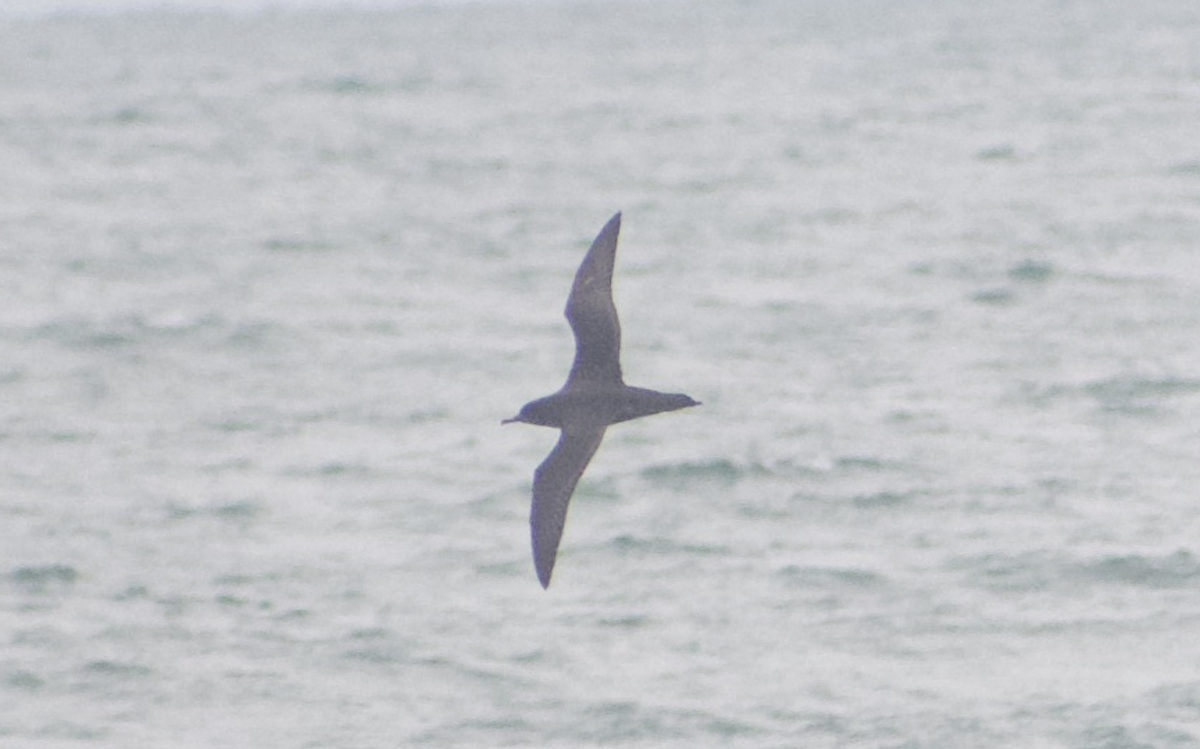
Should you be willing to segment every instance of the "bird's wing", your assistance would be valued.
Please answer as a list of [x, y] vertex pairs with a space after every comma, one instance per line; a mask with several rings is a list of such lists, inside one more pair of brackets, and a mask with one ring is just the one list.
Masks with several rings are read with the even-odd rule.
[[618, 212], [604, 226], [592, 244], [575, 277], [565, 311], [576, 341], [576, 354], [567, 382], [567, 388], [585, 383], [623, 384], [620, 363], [620, 326], [612, 295], [612, 280], [621, 216]]
[[534, 560], [539, 579], [544, 588], [548, 587], [565, 523], [569, 503], [577, 483], [604, 436], [605, 426], [580, 428], [568, 427], [563, 429], [556, 445], [547, 458], [535, 471], [531, 517], [531, 531]]

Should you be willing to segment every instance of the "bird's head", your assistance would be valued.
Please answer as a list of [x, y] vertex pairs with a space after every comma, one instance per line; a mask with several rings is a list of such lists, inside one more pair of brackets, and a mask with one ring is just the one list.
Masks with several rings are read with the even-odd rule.
[[517, 415], [511, 418], [503, 420], [500, 424], [519, 423], [525, 423], [546, 426], [561, 426], [554, 417], [554, 411], [552, 397], [538, 399], [525, 404]]
[[536, 408], [533, 403], [526, 403], [520, 410], [518, 414], [510, 418], [502, 420], [500, 424], [521, 423], [537, 423], [535, 416]]

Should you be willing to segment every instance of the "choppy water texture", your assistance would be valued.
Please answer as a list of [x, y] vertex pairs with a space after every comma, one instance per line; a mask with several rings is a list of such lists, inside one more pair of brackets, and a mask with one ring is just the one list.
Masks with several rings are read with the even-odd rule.
[[[377, 13], [63, 15], [2, 21], [0, 116], [0, 745], [16, 747], [1200, 747], [1200, 5], [1192, 2], [610, 2], [419, 6]], [[556, 433], [498, 422], [563, 381], [573, 348], [561, 308], [586, 243], [617, 208], [626, 213], [616, 281], [630, 383], [693, 394], [704, 407], [614, 427], [578, 490], [553, 585], [542, 592], [530, 563], [527, 518], [531, 475]]]

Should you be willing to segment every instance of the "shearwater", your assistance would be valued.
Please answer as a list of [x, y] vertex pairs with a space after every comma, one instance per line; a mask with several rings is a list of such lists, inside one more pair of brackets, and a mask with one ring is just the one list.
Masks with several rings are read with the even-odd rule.
[[620, 366], [620, 327], [611, 287], [621, 216], [619, 212], [608, 221], [593, 242], [577, 272], [564, 312], [577, 342], [574, 361], [565, 384], [557, 393], [524, 404], [518, 415], [501, 423], [521, 422], [561, 429], [557, 445], [535, 471], [531, 515], [532, 548], [537, 574], [544, 589], [549, 585], [571, 497], [578, 481], [601, 442], [608, 425], [648, 415], [700, 405], [688, 395], [662, 392], [625, 385]]

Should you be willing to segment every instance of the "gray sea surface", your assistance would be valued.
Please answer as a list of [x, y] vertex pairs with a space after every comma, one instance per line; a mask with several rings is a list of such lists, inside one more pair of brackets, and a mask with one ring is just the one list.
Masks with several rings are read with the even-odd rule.
[[[1193, 0], [581, 1], [425, 4], [382, 11], [153, 12], [0, 16], [0, 747], [629, 747], [1200, 748], [1200, 5]], [[562, 310], [573, 274], [596, 230], [618, 209], [625, 213], [615, 281], [629, 383], [693, 395], [703, 407], [614, 426], [577, 490], [552, 586], [543, 592], [532, 568], [528, 524], [531, 473], [557, 439], [554, 430], [498, 423], [564, 381], [574, 347]]]

